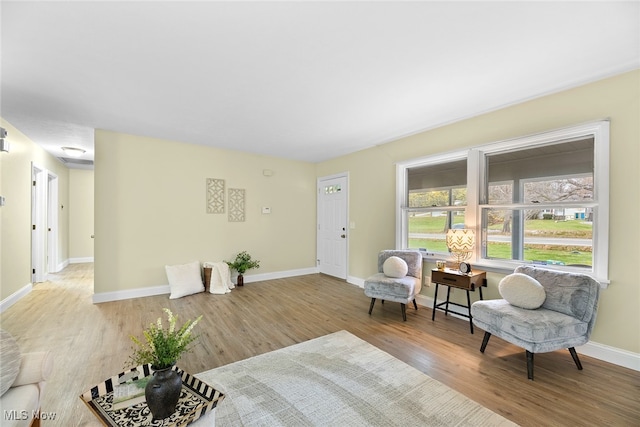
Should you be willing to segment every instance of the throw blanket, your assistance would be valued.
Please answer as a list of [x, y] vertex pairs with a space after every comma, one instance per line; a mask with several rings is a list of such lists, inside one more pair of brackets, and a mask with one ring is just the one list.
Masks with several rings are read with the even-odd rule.
[[230, 278], [230, 273], [229, 266], [224, 262], [206, 262], [202, 265], [206, 268], [212, 268], [212, 271], [210, 285], [210, 293], [215, 294], [225, 294], [231, 292], [235, 287]]

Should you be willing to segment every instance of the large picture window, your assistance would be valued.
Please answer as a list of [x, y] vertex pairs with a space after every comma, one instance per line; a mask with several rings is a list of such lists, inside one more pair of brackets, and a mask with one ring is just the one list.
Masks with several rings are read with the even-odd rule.
[[604, 121], [476, 147], [464, 151], [420, 159], [398, 164], [398, 247], [425, 249], [425, 256], [441, 257], [448, 252], [444, 237], [448, 228], [471, 228], [475, 231], [477, 244], [472, 261], [475, 265], [507, 271], [523, 263], [540, 264], [551, 268], [588, 273], [606, 283], [608, 275], [608, 191], [609, 123]]
[[594, 144], [593, 135], [582, 139], [560, 142], [522, 149], [513, 149], [485, 155], [487, 185], [485, 193], [488, 199], [482, 203], [482, 258], [530, 261], [539, 264], [566, 265], [591, 268], [593, 264], [593, 200]]

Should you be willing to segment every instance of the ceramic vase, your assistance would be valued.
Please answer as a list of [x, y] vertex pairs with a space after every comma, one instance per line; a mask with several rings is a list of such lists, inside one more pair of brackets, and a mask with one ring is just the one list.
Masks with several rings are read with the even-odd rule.
[[160, 420], [169, 417], [175, 412], [177, 403], [181, 394], [182, 384], [182, 380], [180, 376], [172, 367], [161, 369], [154, 369], [153, 377], [147, 384], [145, 388], [145, 395], [147, 404], [153, 416], [153, 420]]

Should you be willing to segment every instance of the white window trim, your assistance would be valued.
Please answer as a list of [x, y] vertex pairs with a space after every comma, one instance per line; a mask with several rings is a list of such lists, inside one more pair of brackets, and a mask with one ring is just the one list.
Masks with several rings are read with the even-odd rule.
[[[407, 225], [403, 211], [408, 205], [407, 176], [409, 168], [431, 164], [437, 164], [467, 159], [467, 205], [465, 219], [465, 227], [474, 229], [478, 237], [481, 232], [481, 209], [480, 200], [486, 200], [485, 185], [486, 174], [481, 173], [485, 168], [485, 155], [526, 147], [531, 148], [569, 139], [590, 136], [594, 136], [594, 200], [597, 204], [594, 210], [597, 221], [593, 236], [593, 261], [592, 272], [587, 273], [600, 282], [604, 288], [609, 284], [609, 167], [610, 124], [608, 119], [583, 124], [532, 135], [477, 146], [464, 150], [449, 152], [396, 163], [396, 248], [408, 248]], [[471, 263], [491, 271], [510, 272], [523, 261], [479, 259], [480, 247], [482, 239], [478, 238]], [[435, 260], [437, 257], [424, 254], [425, 258]], [[573, 271], [571, 267], [563, 266], [562, 270]], [[469, 186], [469, 182], [478, 184]], [[583, 272], [579, 268], [575, 272]], [[550, 269], [555, 266], [545, 266]]]

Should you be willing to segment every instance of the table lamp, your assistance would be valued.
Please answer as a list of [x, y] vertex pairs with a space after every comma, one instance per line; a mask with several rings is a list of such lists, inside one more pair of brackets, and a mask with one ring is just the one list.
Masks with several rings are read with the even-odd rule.
[[475, 240], [474, 231], [470, 229], [449, 229], [446, 236], [446, 243], [455, 260], [458, 267], [460, 269], [460, 264], [470, 258], [475, 246]]

